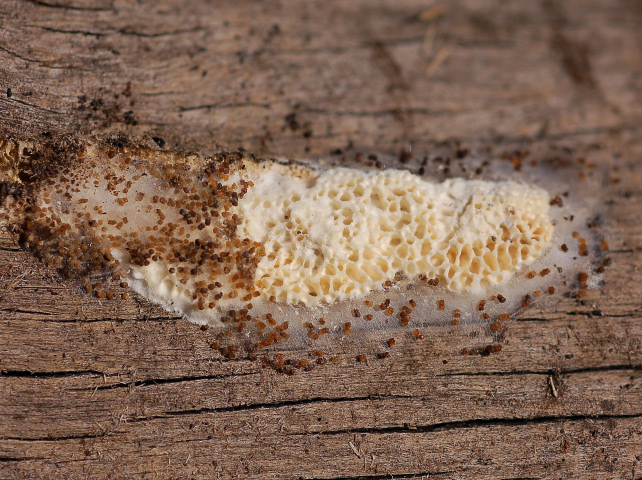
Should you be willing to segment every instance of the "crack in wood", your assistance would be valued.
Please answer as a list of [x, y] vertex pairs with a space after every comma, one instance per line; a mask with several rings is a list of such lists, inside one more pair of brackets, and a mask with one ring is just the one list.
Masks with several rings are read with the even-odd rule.
[[13, 313], [18, 313], [32, 315], [38, 315], [47, 316], [56, 315], [54, 313], [35, 310], [31, 310], [19, 308], [0, 308], [0, 312]]
[[0, 456], [0, 463], [5, 462], [3, 463], [16, 462], [40, 460], [46, 460], [46, 457], [18, 457]]
[[84, 377], [88, 375], [92, 375], [100, 377], [103, 377], [103, 372], [92, 370], [64, 371], [47, 372], [22, 370], [0, 370], [0, 377], [25, 378], [67, 378]]
[[[76, 388], [71, 388], [70, 391], [81, 391], [110, 390], [120, 388], [140, 387], [191, 382], [258, 375], [260, 370], [255, 371], [214, 375], [207, 375], [166, 378], [154, 378], [129, 382], [120, 382], [108, 385]], [[209, 411], [230, 411], [259, 408], [309, 404], [321, 402], [331, 402], [367, 400], [390, 398], [421, 398], [417, 395], [377, 394], [373, 395], [354, 397], [314, 397], [303, 400], [295, 400], [284, 402], [250, 404], [240, 407], [229, 407], [217, 409], [212, 409]], [[84, 377], [88, 375], [94, 375], [101, 378], [105, 376], [104, 372], [94, 370], [62, 371], [49, 372], [21, 370], [0, 370], [0, 376], [19, 378], [65, 378]], [[551, 374], [550, 370], [541, 370], [499, 371], [477, 372], [452, 372], [434, 375], [435, 378], [452, 377], [482, 377], [491, 376], [502, 377], [527, 375], [546, 376]], [[642, 365], [628, 364], [621, 364], [563, 370], [559, 370], [558, 374], [567, 376], [578, 374], [617, 371], [642, 371]], [[112, 378], [115, 375], [107, 375]]]
[[[567, 421], [572, 422], [579, 422], [589, 420], [632, 419], [642, 418], [642, 413], [638, 414], [606, 415], [569, 415], [547, 416], [524, 418], [498, 418], [478, 419], [436, 423], [428, 425], [415, 425], [404, 427], [357, 428], [315, 432], [316, 435], [324, 436], [328, 435], [361, 434], [402, 433], [419, 434], [440, 431], [447, 431], [461, 429], [470, 429], [480, 427], [509, 426], [519, 426], [556, 423]], [[309, 434], [292, 433], [297, 436]]]
[[[307, 477], [307, 480], [393, 480], [397, 479], [404, 480], [410, 480], [415, 479], [426, 480], [438, 478], [444, 476], [450, 476], [456, 472], [453, 470], [445, 470], [443, 471], [425, 471], [417, 473], [410, 473], [406, 474], [402, 473], [395, 473], [394, 475], [389, 473], [381, 474], [369, 474], [365, 476], [348, 476], [326, 477]], [[536, 480], [534, 479], [522, 478], [520, 479], [513, 479], [516, 480]]]
[[223, 103], [215, 104], [207, 104], [191, 106], [183, 106], [179, 107], [178, 112], [185, 112], [202, 110], [221, 109], [237, 108], [254, 107], [264, 108], [266, 109], [271, 108], [271, 105], [263, 103], [247, 102], [242, 102], [238, 103], [231, 103], [227, 104]]
[[[521, 370], [519, 371], [504, 371], [473, 372], [469, 373], [463, 372], [458, 372], [443, 374], [437, 374], [436, 377], [461, 377], [500, 376], [531, 375], [546, 376], [551, 374], [550, 370]], [[559, 370], [559, 375], [570, 375], [588, 373], [615, 371], [642, 371], [642, 365], [626, 364], [621, 365], [608, 365], [565, 370]]]
[[[593, 310], [585, 312], [577, 311], [571, 311], [555, 312], [560, 315], [579, 316], [589, 318], [601, 317], [604, 318], [641, 318], [640, 314], [636, 312], [619, 314], [611, 314], [600, 311]], [[554, 321], [554, 319], [550, 319], [535, 317], [520, 317], [516, 322], [536, 322], [549, 323]]]
[[104, 437], [115, 432], [106, 430], [100, 433], [80, 435], [58, 436], [32, 437], [24, 437], [4, 436], [0, 436], [0, 440], [11, 441], [28, 442], [32, 443], [41, 442], [60, 442], [72, 440], [80, 440], [100, 438]]
[[[444, 422], [422, 425], [410, 425], [386, 427], [374, 427], [330, 430], [313, 432], [315, 436], [333, 436], [363, 434], [392, 434], [417, 435], [427, 433], [462, 430], [511, 426], [526, 426], [563, 423], [561, 422], [578, 423], [589, 420], [594, 421], [605, 421], [623, 419], [637, 419], [642, 418], [642, 413], [638, 414], [592, 415], [559, 415], [523, 418], [489, 418]], [[0, 440], [6, 440], [28, 442], [43, 442], [62, 441], [99, 438], [115, 434], [124, 434], [116, 429], [107, 429], [100, 433], [80, 435], [35, 437], [0, 436]], [[168, 415], [154, 415], [147, 417], [129, 418], [126, 423], [141, 423], [178, 416], [195, 414], [188, 410], [188, 413], [182, 414], [178, 412]], [[292, 437], [306, 437], [312, 434], [306, 432], [302, 433], [295, 432], [286, 434]], [[199, 438], [190, 441], [200, 442]], [[207, 414], [213, 412], [207, 411], [202, 411]]]
[[259, 372], [255, 371], [246, 371], [237, 373], [213, 375], [207, 375], [187, 377], [160, 379], [152, 379], [129, 382], [119, 382], [108, 385], [84, 388], [76, 388], [70, 390], [79, 391], [93, 391], [110, 390], [120, 388], [128, 388], [180, 383], [187, 382], [233, 378], [255, 375]]
[[[11, 103], [15, 103], [35, 109], [43, 111], [57, 115], [64, 115], [64, 112], [57, 111], [43, 107], [39, 105], [31, 103], [13, 97], [5, 102]], [[44, 66], [51, 69], [64, 68], [68, 67], [56, 67], [45, 65], [43, 63], [37, 62]]]
[[109, 7], [82, 7], [70, 5], [61, 5], [49, 2], [42, 0], [27, 0], [31, 3], [35, 5], [40, 6], [57, 9], [61, 9], [66, 10], [84, 12], [94, 12], [113, 11], [113, 0], [110, 0]]
[[[163, 316], [143, 318], [137, 318], [133, 317], [129, 318], [108, 318], [110, 317], [88, 319], [70, 318], [65, 318], [61, 319], [57, 318], [48, 318], [38, 319], [39, 322], [51, 324], [76, 324], [80, 325], [85, 324], [114, 323], [120, 324], [129, 323], [147, 323], [152, 322], [161, 323], [173, 321], [180, 321], [185, 320], [181, 317], [169, 316], [169, 313], [168, 316]], [[31, 313], [54, 316], [54, 313], [47, 313], [22, 311], [21, 313]], [[18, 310], [12, 309], [3, 309], [8, 312], [15, 312]]]
[[77, 35], [92, 36], [97, 38], [102, 37], [118, 35], [139, 37], [144, 38], [157, 38], [204, 31], [205, 29], [201, 27], [197, 27], [186, 29], [179, 29], [167, 32], [147, 33], [140, 32], [124, 28], [122, 29], [116, 29], [111, 31], [97, 32], [82, 30], [69, 30], [61, 29], [40, 25], [32, 25], [26, 25], [26, 26], [36, 28], [54, 33]]
[[[21, 55], [6, 48], [0, 45], [0, 50], [1, 50], [16, 58], [18, 58], [29, 63], [34, 63], [46, 68], [53, 70], [68, 70], [69, 67], [65, 66], [52, 66], [47, 64], [43, 61], [29, 58]], [[39, 110], [61, 115], [64, 113], [55, 111], [19, 100], [12, 96], [10, 100], [9, 98], [9, 103], [13, 102], [27, 106], [33, 107]], [[79, 69], [75, 69], [78, 71], [83, 71], [85, 70]]]

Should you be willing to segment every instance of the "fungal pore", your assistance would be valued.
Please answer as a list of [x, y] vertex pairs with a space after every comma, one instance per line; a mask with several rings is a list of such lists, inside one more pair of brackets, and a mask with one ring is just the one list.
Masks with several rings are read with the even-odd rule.
[[253, 180], [253, 186], [239, 203], [242, 219], [241, 225], [244, 235], [262, 245], [267, 253], [256, 266], [255, 283], [262, 296], [274, 296], [277, 301], [315, 306], [358, 297], [376, 290], [401, 276], [415, 281], [420, 277], [435, 279], [452, 292], [481, 294], [507, 280], [547, 250], [553, 229], [549, 215], [549, 195], [545, 190], [531, 185], [508, 182], [493, 182], [455, 178], [439, 183], [423, 180], [407, 171], [394, 169], [370, 173], [344, 168], [330, 169], [318, 175], [309, 174], [294, 177], [273, 167], [269, 173]]

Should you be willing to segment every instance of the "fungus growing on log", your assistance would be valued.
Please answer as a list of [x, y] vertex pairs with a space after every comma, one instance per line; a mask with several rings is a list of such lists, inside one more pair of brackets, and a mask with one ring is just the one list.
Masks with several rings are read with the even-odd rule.
[[81, 283], [83, 290], [105, 300], [124, 299], [105, 281], [109, 278], [194, 322], [220, 328], [224, 332], [216, 343], [220, 352], [232, 359], [243, 350], [251, 355], [287, 340], [308, 347], [329, 337], [339, 340], [358, 331], [381, 332], [382, 344], [391, 347], [389, 327], [405, 327], [417, 341], [429, 336], [417, 328], [432, 325], [484, 324], [495, 334], [517, 310], [528, 307], [545, 291], [548, 299], [574, 286], [582, 290], [600, 280], [595, 266], [604, 253], [606, 241], [588, 227], [592, 206], [558, 194], [561, 183], [542, 169], [528, 175], [502, 175], [501, 162], [489, 178], [432, 178], [393, 168], [340, 167], [256, 159], [239, 151], [206, 157], [95, 142], [68, 141], [57, 149], [24, 142], [0, 141], [0, 195], [6, 225], [36, 257]]

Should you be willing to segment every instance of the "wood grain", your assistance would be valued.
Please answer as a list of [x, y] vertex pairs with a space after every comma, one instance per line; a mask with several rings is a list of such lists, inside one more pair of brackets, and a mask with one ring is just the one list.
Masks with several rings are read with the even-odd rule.
[[294, 376], [281, 375], [246, 360], [224, 360], [210, 348], [210, 334], [134, 295], [126, 301], [104, 302], [88, 296], [22, 251], [8, 232], [0, 234], [0, 478], [300, 478], [323, 479], [390, 478], [515, 478], [642, 479], [642, 161], [642, 7], [633, 0], [538, 2], [460, 0], [441, 4], [415, 0], [354, 2], [248, 1], [127, 2], [114, 0], [6, 0], [0, 4], [0, 133], [38, 138], [72, 132], [128, 135], [152, 146], [209, 152], [238, 146], [260, 155], [304, 158], [347, 149], [392, 153], [411, 146], [414, 153], [446, 145], [491, 147], [494, 153], [527, 148], [535, 155], [582, 155], [607, 171], [611, 182], [596, 194], [604, 201], [611, 262], [603, 287], [581, 302], [566, 297], [555, 305], [531, 309], [511, 325], [503, 351], [488, 357], [459, 355], [470, 340], [451, 329], [435, 327], [424, 342], [404, 338], [392, 358], [361, 363], [337, 347], [338, 361]]

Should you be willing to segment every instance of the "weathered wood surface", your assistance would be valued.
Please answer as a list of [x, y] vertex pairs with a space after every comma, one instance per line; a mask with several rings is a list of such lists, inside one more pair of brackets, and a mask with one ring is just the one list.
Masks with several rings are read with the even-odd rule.
[[242, 147], [259, 154], [304, 158], [351, 145], [389, 153], [410, 145], [417, 151], [444, 140], [481, 141], [500, 149], [560, 146], [586, 153], [593, 161], [611, 164], [616, 190], [600, 192], [608, 206], [612, 265], [603, 288], [581, 305], [568, 298], [552, 308], [532, 310], [512, 325], [503, 352], [487, 357], [460, 356], [467, 339], [441, 331], [423, 342], [404, 341], [403, 355], [363, 365], [338, 351], [339, 362], [289, 377], [244, 361], [223, 361], [210, 350], [208, 333], [137, 298], [108, 304], [82, 294], [20, 250], [9, 235], [0, 236], [0, 478], [582, 478], [642, 478], [642, 129], [642, 8], [637, 0], [544, 2], [462, 0], [441, 5], [419, 0], [354, 2], [256, 1], [122, 2], [115, 0], [5, 0], [0, 3], [0, 128], [8, 133], [123, 132], [138, 138], [161, 137], [168, 146], [209, 151], [222, 147]]

